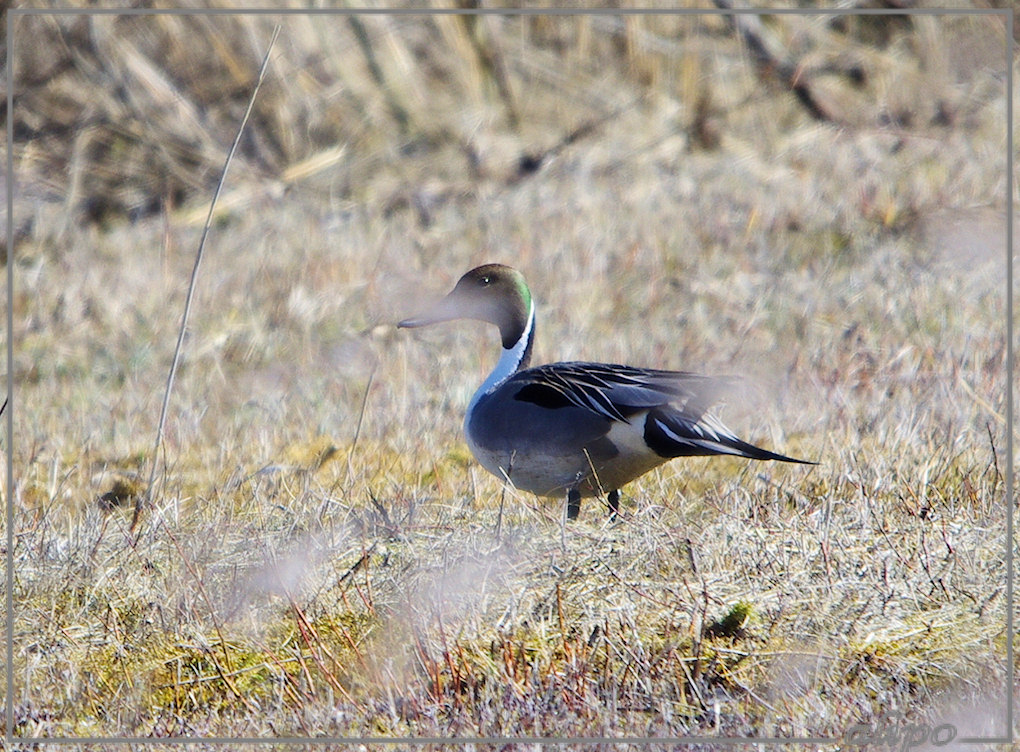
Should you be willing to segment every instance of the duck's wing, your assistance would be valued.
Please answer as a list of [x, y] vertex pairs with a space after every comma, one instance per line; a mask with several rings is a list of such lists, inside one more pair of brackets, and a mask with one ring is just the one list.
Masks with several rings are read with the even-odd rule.
[[709, 407], [733, 380], [690, 373], [639, 368], [621, 365], [583, 362], [564, 362], [535, 367], [516, 373], [507, 383], [515, 400], [530, 402], [549, 409], [573, 406], [583, 408], [599, 415], [609, 421], [629, 422], [632, 417], [647, 410], [666, 406], [692, 423], [697, 423]]
[[705, 376], [691, 373], [639, 368], [621, 365], [579, 362], [567, 362], [540, 366], [519, 372], [506, 382], [513, 398], [552, 410], [571, 407], [584, 409], [586, 413], [602, 417], [608, 426], [614, 423], [642, 423], [643, 438], [649, 449], [662, 457], [726, 454], [757, 459], [814, 464], [762, 449], [740, 439], [720, 421], [706, 411], [736, 379]]

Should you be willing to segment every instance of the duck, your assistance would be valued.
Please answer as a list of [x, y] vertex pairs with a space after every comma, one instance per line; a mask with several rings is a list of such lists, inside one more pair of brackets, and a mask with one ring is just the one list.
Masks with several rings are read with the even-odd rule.
[[464, 431], [470, 451], [484, 469], [514, 487], [542, 497], [566, 497], [566, 518], [577, 519], [582, 498], [605, 497], [611, 520], [619, 514], [620, 489], [629, 482], [678, 457], [718, 455], [812, 465], [817, 463], [773, 452], [740, 439], [708, 411], [734, 379], [598, 362], [560, 362], [531, 366], [536, 329], [536, 304], [523, 274], [510, 266], [490, 262], [472, 269], [461, 277], [451, 292], [427, 310], [397, 323], [398, 328], [416, 328], [459, 319], [477, 320], [497, 326], [503, 349], [495, 366], [472, 396], [464, 418]]

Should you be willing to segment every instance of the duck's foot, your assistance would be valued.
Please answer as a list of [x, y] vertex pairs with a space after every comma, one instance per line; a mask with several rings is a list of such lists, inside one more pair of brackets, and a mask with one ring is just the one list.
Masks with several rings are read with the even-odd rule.
[[567, 505], [567, 520], [573, 520], [578, 517], [580, 508], [581, 495], [579, 491], [575, 489], [568, 490]]
[[615, 489], [610, 491], [607, 497], [611, 521], [615, 521], [618, 515], [619, 510], [620, 490]]

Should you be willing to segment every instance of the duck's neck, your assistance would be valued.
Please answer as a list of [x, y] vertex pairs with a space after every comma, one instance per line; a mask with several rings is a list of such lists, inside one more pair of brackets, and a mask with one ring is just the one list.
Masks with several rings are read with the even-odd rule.
[[[513, 345], [509, 347], [504, 346], [499, 360], [495, 367], [475, 393], [468, 408], [469, 413], [481, 398], [486, 394], [499, 386], [519, 370], [527, 367], [531, 360], [535, 329], [535, 309], [533, 301], [529, 301], [529, 310], [523, 328]], [[507, 341], [509, 337], [503, 336], [503, 342]]]

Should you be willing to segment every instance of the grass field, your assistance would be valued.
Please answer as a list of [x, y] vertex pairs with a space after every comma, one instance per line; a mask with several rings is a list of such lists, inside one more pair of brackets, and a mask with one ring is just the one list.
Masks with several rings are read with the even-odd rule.
[[[53, 44], [16, 47], [15, 216], [12, 403], [13, 517], [14, 736], [843, 737], [857, 724], [897, 733], [949, 724], [958, 737], [1005, 735], [1007, 394], [1006, 345], [1006, 69], [1002, 18], [773, 16], [743, 31], [710, 12], [699, 16], [286, 18], [208, 240], [160, 457], [153, 458], [156, 425], [204, 215], [276, 20], [250, 17], [8, 18]], [[539, 305], [536, 363], [579, 358], [745, 377], [717, 412], [744, 439], [820, 463], [812, 467], [702, 458], [674, 461], [626, 487], [618, 522], [593, 500], [566, 526], [560, 503], [505, 489], [471, 459], [460, 431], [466, 403], [499, 354], [495, 332], [471, 322], [400, 332], [393, 324], [446, 292], [466, 269], [495, 260], [524, 271]], [[757, 63], [753, 39], [795, 65], [794, 80]], [[131, 515], [155, 461], [158, 481], [135, 531]]]

